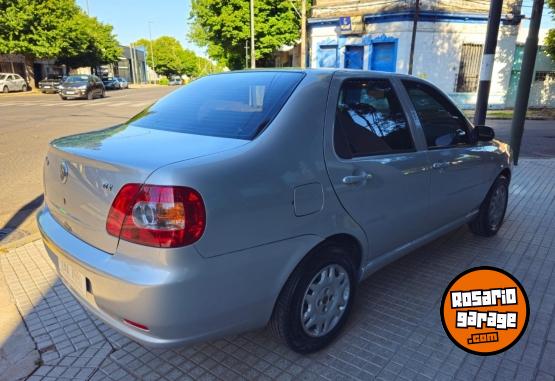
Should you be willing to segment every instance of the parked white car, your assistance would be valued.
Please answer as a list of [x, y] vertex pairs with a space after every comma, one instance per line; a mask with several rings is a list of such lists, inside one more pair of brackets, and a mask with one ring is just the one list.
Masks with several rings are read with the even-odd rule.
[[0, 89], [3, 93], [7, 93], [13, 91], [27, 91], [27, 84], [25, 80], [19, 75], [14, 73], [0, 73]]

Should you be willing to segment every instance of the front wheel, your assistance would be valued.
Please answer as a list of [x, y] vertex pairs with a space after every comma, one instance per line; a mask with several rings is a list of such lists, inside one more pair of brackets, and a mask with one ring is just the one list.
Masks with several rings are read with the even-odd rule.
[[23, 84], [21, 90], [23, 92], [27, 91], [27, 85], [25, 84]]
[[8, 93], [9, 91], [8, 87], [6, 86], [4, 86], [3, 89], [3, 93]]
[[509, 179], [501, 174], [496, 180], [490, 189], [485, 199], [480, 207], [479, 212], [475, 219], [468, 224], [472, 232], [477, 235], [488, 237], [495, 235], [499, 230], [502, 225], [506, 211], [508, 201], [509, 187]]
[[356, 286], [355, 267], [348, 252], [341, 247], [333, 244], [329, 244], [322, 247], [297, 268], [290, 277], [280, 294], [270, 323], [270, 327], [276, 336], [285, 340], [289, 347], [296, 352], [304, 354], [318, 351], [327, 345], [338, 335], [345, 323], [351, 310]]

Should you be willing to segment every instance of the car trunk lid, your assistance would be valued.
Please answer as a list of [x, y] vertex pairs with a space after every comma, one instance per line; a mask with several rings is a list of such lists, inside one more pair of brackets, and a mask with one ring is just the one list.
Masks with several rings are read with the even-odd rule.
[[130, 183], [144, 183], [153, 171], [168, 164], [200, 157], [235, 148], [249, 142], [242, 140], [189, 134], [122, 125], [104, 130], [61, 138], [52, 142], [44, 166], [45, 202], [53, 216], [65, 229], [89, 244], [109, 253], [115, 253], [119, 239], [106, 233], [106, 219], [114, 198], [123, 185]]

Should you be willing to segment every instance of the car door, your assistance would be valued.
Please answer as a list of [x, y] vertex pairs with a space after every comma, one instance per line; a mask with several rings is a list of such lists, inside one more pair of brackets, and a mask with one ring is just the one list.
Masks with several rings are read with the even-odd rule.
[[429, 175], [426, 151], [413, 137], [414, 125], [406, 116], [395, 90], [396, 84], [385, 76], [365, 77], [339, 72], [334, 75], [330, 90], [326, 120], [326, 164], [329, 176], [338, 197], [344, 208], [366, 233], [371, 249], [372, 256], [377, 256], [394, 250], [420, 237], [429, 230], [426, 217], [429, 198]]
[[483, 166], [486, 162], [482, 147], [476, 144], [472, 135], [472, 125], [447, 96], [432, 86], [421, 81], [411, 80], [402, 80], [403, 84], [413, 109], [416, 121], [420, 124], [425, 136], [431, 168], [430, 207], [430, 219], [434, 221], [434, 226], [438, 228], [462, 218], [478, 208], [484, 197], [488, 187], [483, 175]]
[[6, 81], [9, 91], [14, 91], [16, 90], [15, 81], [14, 75], [11, 75], [11, 74], [7, 76], [7, 80]]

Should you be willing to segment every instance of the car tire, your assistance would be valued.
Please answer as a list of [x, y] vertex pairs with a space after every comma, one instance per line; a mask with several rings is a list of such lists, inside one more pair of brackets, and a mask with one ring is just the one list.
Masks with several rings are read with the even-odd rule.
[[25, 84], [23, 84], [21, 90], [22, 92], [26, 92], [27, 90], [27, 85]]
[[477, 216], [469, 224], [470, 230], [477, 235], [486, 237], [490, 237], [496, 234], [502, 226], [507, 207], [509, 190], [509, 181], [507, 177], [501, 174], [495, 181], [481, 205]]
[[67, 100], [68, 98], [62, 95], [60, 95], [60, 98], [63, 100]]
[[[355, 266], [348, 251], [335, 244], [325, 244], [304, 260], [300, 264], [291, 275], [282, 290], [275, 305], [269, 327], [276, 337], [284, 340], [291, 349], [297, 353], [306, 354], [316, 352], [331, 343], [339, 333], [344, 325], [350, 313], [352, 306], [357, 283]], [[318, 327], [323, 316], [333, 316], [325, 319], [327, 326]], [[310, 319], [316, 320], [317, 324], [310, 325]], [[326, 277], [333, 278], [326, 285]]]
[[101, 98], [105, 98], [105, 90], [103, 89], [100, 96]]
[[9, 88], [6, 86], [4, 86], [3, 89], [3, 93], [9, 93]]
[[93, 100], [94, 96], [92, 89], [91, 91], [87, 92], [86, 97], [87, 100]]

